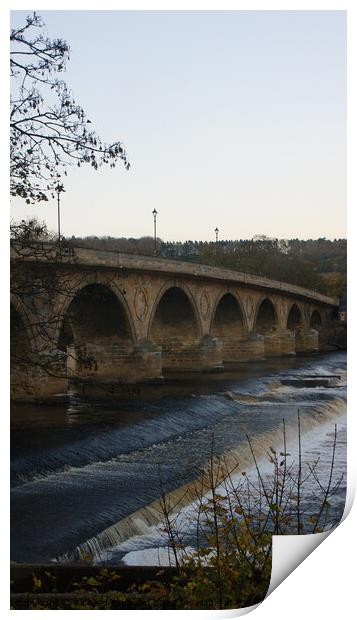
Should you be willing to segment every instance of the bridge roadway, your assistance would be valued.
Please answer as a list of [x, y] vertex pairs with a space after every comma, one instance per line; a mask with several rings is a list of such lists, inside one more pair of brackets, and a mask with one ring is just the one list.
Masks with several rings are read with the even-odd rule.
[[57, 256], [51, 251], [28, 253], [12, 251], [13, 292], [12, 297], [12, 343], [13, 347], [12, 390], [15, 398], [38, 398], [51, 396], [67, 390], [68, 380], [82, 391], [96, 386], [109, 391], [126, 384], [161, 381], [168, 373], [214, 371], [267, 357], [315, 352], [329, 349], [329, 324], [337, 314], [338, 300], [304, 288], [258, 276], [195, 263], [84, 248], [75, 248], [72, 255]]

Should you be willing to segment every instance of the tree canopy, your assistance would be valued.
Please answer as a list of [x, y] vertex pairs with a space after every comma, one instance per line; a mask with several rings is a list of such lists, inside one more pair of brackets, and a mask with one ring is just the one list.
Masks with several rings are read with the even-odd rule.
[[10, 64], [11, 78], [10, 123], [10, 191], [12, 196], [19, 196], [29, 203], [45, 201], [57, 191], [64, 191], [63, 176], [67, 174], [66, 168], [71, 164], [79, 166], [84, 163], [90, 164], [95, 170], [103, 163], [113, 167], [120, 159], [127, 170], [131, 166], [123, 144], [119, 141], [109, 144], [103, 143], [97, 134], [89, 128], [90, 122], [81, 106], [77, 104], [65, 81], [61, 77], [69, 60], [70, 48], [66, 41], [59, 39], [51, 39], [43, 35], [44, 21], [34, 12], [22, 27], [12, 28], [10, 36]]
[[[347, 243], [345, 239], [332, 240], [324, 239], [313, 240], [256, 238], [255, 239], [223, 240], [216, 242], [199, 241], [171, 242], [158, 239], [157, 243], [161, 257], [201, 263], [268, 277], [319, 291], [328, 295], [339, 296], [345, 292], [347, 287], [346, 273], [347, 269]], [[155, 245], [153, 238], [145, 237], [138, 239], [132, 239], [109, 237], [73, 237], [69, 241], [75, 246], [84, 246], [99, 249], [126, 252], [137, 254], [153, 254]]]

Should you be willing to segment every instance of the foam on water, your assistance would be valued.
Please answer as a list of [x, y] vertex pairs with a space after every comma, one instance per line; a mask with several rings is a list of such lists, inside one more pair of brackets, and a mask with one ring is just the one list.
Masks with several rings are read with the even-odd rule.
[[[305, 465], [302, 475], [306, 475], [307, 464], [313, 464], [319, 461], [316, 472], [320, 484], [326, 485], [330, 472], [334, 432], [332, 423], [337, 423], [337, 442], [332, 481], [332, 487], [340, 480], [339, 490], [329, 500], [332, 515], [332, 521], [338, 521], [343, 512], [346, 489], [346, 420], [343, 410], [341, 414], [303, 434], [302, 460]], [[148, 529], [145, 536], [136, 536], [110, 550], [107, 554], [107, 560], [115, 562], [119, 557], [124, 564], [142, 566], [148, 565], [161, 566], [175, 566], [175, 559], [172, 551], [169, 547], [167, 538], [163, 535], [158, 526]], [[195, 505], [191, 504], [183, 510], [176, 526], [181, 531], [186, 533], [186, 541], [194, 540], [194, 530]], [[304, 489], [304, 496], [305, 510], [308, 503], [311, 503], [311, 515], [316, 504], [316, 495], [319, 490], [315, 480], [312, 476]], [[261, 474], [264, 480], [271, 473], [271, 466], [268, 461], [261, 458], [258, 463]], [[290, 463], [295, 463], [297, 469], [298, 453], [298, 448], [296, 444], [293, 448], [288, 442], [287, 448], [290, 454]], [[242, 478], [238, 472], [232, 475], [232, 485], [238, 485]], [[246, 472], [250, 479], [256, 477], [256, 470], [252, 467]], [[186, 552], [190, 553], [194, 548], [188, 544], [181, 553], [184, 557]], [[218, 487], [216, 492], [225, 495], [226, 487]], [[96, 556], [96, 562], [100, 561], [100, 556]], [[276, 450], [283, 449], [282, 443]]]
[[[77, 559], [84, 556], [93, 556], [95, 562], [114, 562], [120, 559], [126, 564], [127, 560], [125, 553], [135, 552], [135, 556], [129, 555], [129, 562], [135, 561], [145, 564], [146, 560], [140, 558], [140, 549], [144, 552], [148, 547], [159, 549], [167, 544], [161, 530], [162, 509], [159, 501], [155, 501], [108, 528], [93, 538], [80, 545], [75, 551], [60, 558], [64, 560]], [[327, 474], [331, 452], [329, 448], [329, 435], [333, 430], [335, 422], [339, 425], [337, 460], [335, 466], [334, 475], [339, 477], [346, 469], [346, 449], [345, 434], [346, 430], [345, 413], [345, 401], [339, 397], [305, 412], [300, 417], [303, 449], [303, 462], [311, 464], [316, 461], [316, 455], [320, 457], [319, 477], [322, 483]], [[193, 499], [196, 494], [196, 480], [184, 485], [167, 494], [168, 503], [180, 510], [179, 521], [181, 530], [188, 534], [192, 525], [195, 508]], [[279, 452], [283, 447], [283, 423], [276, 428], [251, 438], [251, 445], [263, 476], [271, 472], [266, 456], [272, 446]], [[238, 464], [232, 481], [238, 483], [242, 471], [255, 475], [254, 463], [250, 447], [247, 442], [224, 454], [228, 469]], [[298, 456], [297, 435], [297, 417], [285, 425], [287, 447], [291, 462], [296, 461]], [[343, 487], [336, 505], [336, 513], [343, 512], [344, 498]], [[315, 490], [313, 485], [307, 491], [306, 501], [310, 501]], [[157, 552], [157, 557], [170, 559], [170, 555]]]
[[[199, 393], [198, 385], [194, 397], [180, 394], [155, 400], [126, 404], [108, 414], [92, 405], [91, 413], [68, 416], [63, 424], [53, 429], [43, 413], [40, 429], [34, 413], [32, 428], [16, 438], [13, 458], [14, 486], [12, 490], [12, 560], [29, 562], [43, 562], [55, 557], [65, 560], [75, 560], [90, 556], [115, 562], [131, 551], [161, 547], [165, 543], [158, 535], [157, 525], [161, 519], [160, 498], [163, 487], [172, 502], [189, 510], [196, 479], [210, 455], [214, 437], [214, 454], [226, 456], [231, 464], [239, 462], [239, 469], [248, 471], [253, 463], [245, 433], [249, 433], [256, 456], [263, 461], [270, 446], [278, 446], [282, 436], [282, 424], [285, 419], [288, 441], [296, 442], [296, 414], [299, 407], [304, 438], [313, 428], [321, 429], [340, 415], [345, 403], [343, 357], [339, 354], [304, 362], [290, 360], [292, 368], [275, 369], [267, 363], [268, 373], [262, 368], [239, 379], [222, 380], [205, 378], [204, 390], [211, 393]], [[312, 376], [341, 374], [340, 384], [324, 388], [309, 388], [282, 386], [281, 379]]]

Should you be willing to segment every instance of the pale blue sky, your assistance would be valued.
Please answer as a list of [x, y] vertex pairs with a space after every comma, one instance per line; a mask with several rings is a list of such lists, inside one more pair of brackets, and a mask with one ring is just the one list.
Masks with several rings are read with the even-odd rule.
[[[46, 23], [49, 36], [66, 38], [72, 51], [65, 78], [99, 134], [106, 141], [123, 140], [133, 165], [129, 173], [122, 168], [95, 171], [85, 167], [70, 170], [62, 203], [62, 232], [67, 235], [105, 235], [138, 237], [152, 233], [152, 209], [158, 210], [158, 235], [167, 240], [214, 239], [214, 227], [219, 226], [221, 238], [246, 238], [258, 234], [288, 238], [345, 237], [346, 169], [346, 34], [345, 13], [333, 11], [132, 11], [38, 11]], [[17, 201], [12, 206], [12, 216], [17, 219], [34, 215], [56, 229], [56, 203], [26, 207]], [[27, 12], [12, 12], [12, 22], [21, 24]]]

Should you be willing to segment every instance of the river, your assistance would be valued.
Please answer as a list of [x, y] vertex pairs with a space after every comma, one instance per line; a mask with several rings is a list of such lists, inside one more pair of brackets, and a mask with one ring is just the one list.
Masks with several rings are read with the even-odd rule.
[[[11, 561], [31, 563], [79, 559], [81, 550], [90, 551], [93, 558], [112, 563], [140, 564], [165, 563], [160, 552], [164, 543], [147, 507], [161, 496], [162, 487], [167, 492], [178, 490], [196, 478], [201, 468], [209, 459], [213, 442], [215, 454], [233, 454], [242, 469], [249, 470], [252, 464], [245, 434], [251, 438], [256, 456], [264, 469], [268, 446], [281, 447], [283, 419], [286, 425], [289, 451], [293, 459], [297, 449], [297, 409], [301, 417], [303, 458], [310, 463], [319, 459], [319, 475], [321, 479], [328, 476], [335, 424], [338, 424], [334, 479], [346, 473], [346, 353], [338, 352], [318, 356], [276, 359], [238, 366], [233, 372], [172, 378], [163, 385], [148, 387], [120, 401], [108, 403], [79, 401], [73, 394], [69, 405], [41, 406], [18, 404], [13, 408], [11, 422]], [[346, 491], [344, 478], [331, 503], [331, 518], [336, 521], [342, 516]], [[305, 501], [313, 503], [314, 489], [310, 488]]]

